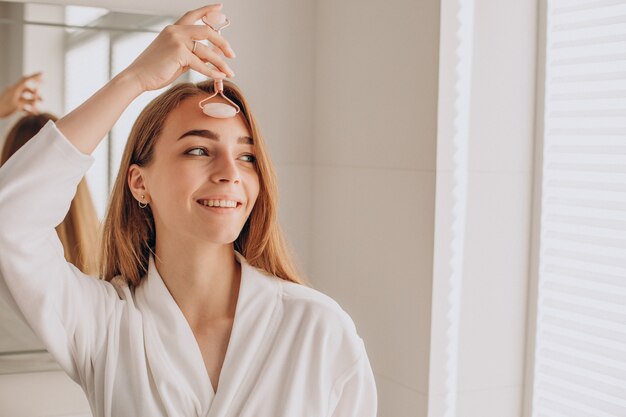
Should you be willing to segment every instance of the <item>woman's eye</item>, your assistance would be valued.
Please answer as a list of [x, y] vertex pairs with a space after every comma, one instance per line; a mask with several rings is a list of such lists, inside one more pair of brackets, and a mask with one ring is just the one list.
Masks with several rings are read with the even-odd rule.
[[[207, 149], [200, 147], [196, 147], [198, 148], [193, 148], [187, 151], [186, 154], [190, 155], [199, 156], [205, 155], [209, 155]], [[249, 158], [249, 159], [245, 161], [248, 162], [255, 163], [257, 160], [255, 156], [251, 154], [246, 154], [241, 157], [245, 158]]]
[[245, 154], [247, 155], [243, 155], [243, 157], [246, 157], [251, 158], [246, 162], [251, 162], [253, 163], [257, 161], [256, 157], [254, 155], [250, 154]]
[[[208, 154], [207, 150], [204, 148], [193, 148], [186, 152], [187, 154], [191, 154], [191, 152], [196, 151], [201, 151], [206, 153], [207, 154]], [[200, 155], [196, 154], [193, 154], [200, 156], [201, 154]]]

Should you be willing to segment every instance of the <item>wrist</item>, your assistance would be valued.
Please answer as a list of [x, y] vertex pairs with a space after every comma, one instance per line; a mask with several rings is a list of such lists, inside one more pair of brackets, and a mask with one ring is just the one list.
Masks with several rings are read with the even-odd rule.
[[135, 98], [142, 94], [144, 90], [140, 82], [139, 78], [132, 73], [126, 70], [124, 70], [117, 74], [111, 81], [112, 84], [119, 85], [122, 90], [127, 92], [132, 95], [131, 99]]

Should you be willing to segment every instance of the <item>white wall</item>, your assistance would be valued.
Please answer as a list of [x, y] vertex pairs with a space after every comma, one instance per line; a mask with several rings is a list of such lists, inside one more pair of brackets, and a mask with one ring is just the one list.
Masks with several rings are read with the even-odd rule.
[[[23, 63], [21, 59], [23, 39], [23, 34], [18, 31], [12, 30], [12, 26], [6, 25], [0, 25], [0, 56], [5, 57], [15, 57], [18, 59], [0, 59], [0, 85], [7, 86], [14, 83], [23, 73]], [[12, 19], [19, 18], [23, 15], [23, 9], [22, 5], [5, 4], [0, 6], [0, 12], [4, 17]], [[19, 114], [15, 114], [7, 118], [0, 120], [0, 146], [4, 146], [4, 139], [10, 128], [19, 118]]]
[[[0, 83], [3, 87], [14, 83], [23, 75], [28, 75], [38, 71], [45, 70], [40, 90], [40, 94], [46, 99], [45, 110], [54, 114], [60, 114], [63, 107], [62, 85], [53, 81], [62, 79], [63, 67], [63, 62], [57, 58], [64, 52], [58, 48], [63, 32], [57, 28], [30, 25], [25, 27], [24, 31], [14, 30], [16, 26], [0, 25], [0, 36], [1, 41], [0, 50], [3, 57], [19, 58], [17, 59], [3, 59], [0, 65]], [[40, 6], [34, 10], [26, 6], [22, 9], [21, 5], [16, 3], [11, 9], [14, 14], [11, 18], [21, 19], [23, 14], [24, 19], [47, 22], [58, 22], [63, 17], [58, 15], [58, 7]], [[0, 119], [0, 150], [10, 127], [24, 114], [19, 112], [6, 119]], [[36, 47], [23, 51], [22, 44], [36, 45]]]
[[[459, 417], [521, 417], [522, 411], [524, 357], [529, 269], [534, 132], [537, 2], [475, 0], [471, 101], [467, 222], [458, 363], [459, 369], [457, 409]], [[429, 402], [429, 417], [440, 417], [444, 408], [444, 394], [445, 312], [434, 309]], [[438, 168], [437, 187], [444, 187], [451, 182], [450, 165], [441, 164]], [[444, 304], [445, 292], [437, 293], [433, 305]], [[445, 270], [447, 258], [441, 256], [435, 270]], [[437, 206], [437, 214], [444, 213], [447, 207], [444, 202]], [[451, 149], [439, 147], [438, 152], [449, 154]]]
[[526, 322], [527, 294], [529, 270], [534, 131], [535, 77], [537, 18], [537, 2], [495, 2], [480, 0], [477, 4], [473, 88], [470, 158], [470, 194], [466, 251], [466, 275], [468, 287], [463, 299], [460, 370], [459, 417], [521, 417]]
[[[54, 114], [61, 114], [63, 107], [63, 84], [56, 81], [63, 80], [64, 68], [64, 61], [57, 58], [63, 55], [63, 31], [57, 28], [51, 27], [27, 25], [24, 31], [24, 44], [37, 46], [24, 51], [23, 64], [25, 73], [29, 74], [39, 71], [44, 71], [40, 93], [46, 100], [46, 106], [45, 110]], [[36, 7], [25, 7], [25, 19], [33, 21], [48, 22], [56, 22], [63, 21], [64, 16], [56, 6], [43, 5]]]

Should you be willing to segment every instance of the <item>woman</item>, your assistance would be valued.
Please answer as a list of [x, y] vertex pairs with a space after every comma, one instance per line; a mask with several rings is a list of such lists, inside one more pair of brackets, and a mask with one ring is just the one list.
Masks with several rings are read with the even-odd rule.
[[[7, 286], [26, 318], [69, 376], [83, 387], [95, 416], [249, 416], [262, 417], [323, 416], [327, 417], [376, 416], [376, 386], [364, 345], [349, 315], [331, 298], [301, 283], [292, 267], [276, 219], [276, 192], [273, 170], [254, 119], [241, 92], [230, 82], [224, 81], [226, 94], [242, 108], [235, 118], [218, 119], [204, 115], [197, 104], [211, 92], [210, 82], [176, 85], [155, 99], [140, 115], [130, 135], [105, 222], [102, 256], [101, 280], [82, 273], [60, 257], [58, 238], [50, 230], [62, 219], [79, 179], [95, 160], [90, 155], [126, 107], [142, 92], [162, 88], [189, 68], [219, 80], [234, 75], [221, 55], [195, 40], [208, 39], [227, 57], [235, 57], [227, 41], [208, 26], [193, 25], [205, 15], [222, 18], [220, 3], [191, 11], [163, 30], [132, 64], [76, 109], [55, 123], [49, 123], [0, 169], [0, 264]], [[234, 201], [232, 208], [206, 207], [215, 204], [225, 206]], [[227, 102], [216, 95], [214, 102]]]

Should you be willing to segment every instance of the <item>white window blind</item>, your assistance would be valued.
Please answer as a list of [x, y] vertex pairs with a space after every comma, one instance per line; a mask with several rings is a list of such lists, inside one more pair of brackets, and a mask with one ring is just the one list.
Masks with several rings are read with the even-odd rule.
[[532, 417], [626, 417], [626, 0], [547, 0], [544, 137], [537, 325], [533, 390]]
[[626, 417], [626, 0], [567, 1], [547, 0], [545, 104], [538, 300], [532, 417]]

